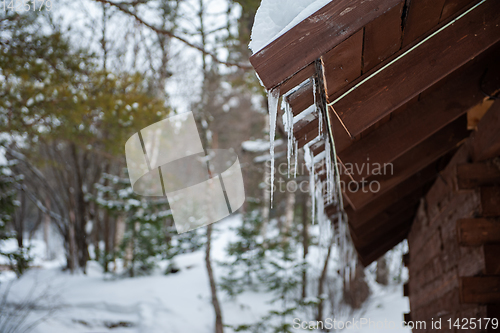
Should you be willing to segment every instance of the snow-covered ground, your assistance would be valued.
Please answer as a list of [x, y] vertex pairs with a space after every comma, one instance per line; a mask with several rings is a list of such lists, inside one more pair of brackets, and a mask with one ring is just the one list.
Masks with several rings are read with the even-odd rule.
[[[162, 263], [154, 276], [130, 278], [116, 278], [103, 274], [101, 267], [95, 262], [89, 262], [87, 275], [64, 272], [59, 267], [63, 260], [62, 256], [52, 261], [41, 260], [45, 254], [42, 241], [33, 242], [37, 268], [33, 268], [19, 280], [15, 280], [9, 272], [1, 272], [0, 295], [5, 293], [9, 280], [14, 281], [9, 292], [9, 300], [16, 301], [39, 298], [43, 295], [44, 301], [39, 302], [37, 310], [29, 319], [33, 320], [43, 314], [47, 309], [54, 308], [55, 312], [34, 328], [33, 333], [100, 333], [104, 332], [171, 333], [213, 333], [214, 316], [203, 251], [178, 256], [175, 261], [180, 271], [174, 274], [163, 275], [167, 263]], [[367, 277], [373, 292], [363, 309], [354, 313], [355, 319], [368, 318], [373, 321], [394, 321], [399, 325], [402, 319], [403, 313], [408, 311], [408, 300], [402, 296], [402, 285], [382, 287], [373, 282], [373, 277], [369, 273]], [[246, 292], [233, 299], [219, 291], [224, 323], [232, 325], [254, 323], [267, 313], [272, 307], [269, 302], [273, 295], [256, 292]], [[214, 271], [217, 278], [223, 271], [215, 262], [227, 259], [225, 247], [235, 234], [229, 230], [240, 222], [241, 216], [232, 216], [221, 222], [215, 224], [212, 252]], [[364, 329], [349, 329], [348, 332], [383, 332], [372, 327]], [[410, 332], [406, 329], [397, 329], [392, 332]]]

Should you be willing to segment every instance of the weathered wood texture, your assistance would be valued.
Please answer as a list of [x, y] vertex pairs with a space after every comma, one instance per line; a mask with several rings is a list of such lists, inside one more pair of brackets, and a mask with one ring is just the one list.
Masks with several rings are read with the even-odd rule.
[[[500, 65], [498, 61], [500, 54], [500, 45], [496, 45], [484, 55], [479, 57], [445, 79], [442, 85], [437, 88], [432, 88], [430, 92], [418, 101], [410, 105], [396, 115], [392, 119], [355, 142], [344, 140], [345, 144], [336, 146], [338, 154], [343, 162], [360, 165], [369, 160], [371, 164], [378, 163], [390, 163], [403, 154], [420, 143], [439, 130], [465, 113], [469, 109], [483, 100], [484, 95], [477, 83], [487, 67], [491, 74], [500, 73]], [[365, 167], [365, 173], [359, 176], [368, 177]]]
[[472, 164], [462, 164], [457, 166], [457, 181], [459, 189], [471, 189], [482, 186], [487, 185], [495, 184], [500, 186], [500, 166], [493, 163], [476, 163]]
[[[458, 119], [410, 150], [405, 154], [401, 156], [392, 163], [392, 169], [386, 168], [385, 174], [378, 176], [373, 176], [366, 178], [367, 184], [372, 184], [375, 180], [379, 185], [380, 189], [376, 191], [364, 188], [355, 192], [347, 191], [346, 194], [354, 209], [359, 209], [375, 199], [380, 195], [393, 188], [403, 181], [432, 163], [452, 150], [456, 148], [458, 143], [466, 137], [468, 133], [466, 129], [466, 119], [463, 117]], [[359, 175], [354, 175], [354, 180], [359, 179]]]
[[481, 195], [481, 208], [482, 206], [481, 216], [486, 217], [500, 217], [500, 186], [489, 186], [485, 187], [481, 187], [480, 191]]
[[409, 5], [408, 12], [403, 33], [403, 47], [406, 46], [414, 41], [419, 37], [423, 35], [434, 27], [439, 23], [443, 6], [446, 0], [410, 0]]
[[472, 138], [473, 152], [473, 157], [475, 161], [480, 161], [498, 156], [500, 156], [500, 130], [498, 130], [500, 127], [500, 102], [497, 100], [486, 113], [478, 125], [477, 131]]
[[250, 57], [250, 61], [267, 89], [272, 89], [281, 83], [360, 30], [367, 24], [394, 7], [400, 5], [401, 0], [378, 0], [374, 1], [354, 0], [340, 0], [331, 2], [305, 20], [300, 23], [283, 35]]
[[463, 277], [460, 279], [461, 299], [462, 303], [500, 303], [500, 276], [478, 276], [476, 277]]
[[363, 64], [362, 69], [363, 73], [368, 71], [395, 53], [400, 49], [402, 37], [401, 31], [402, 17], [402, 13], [404, 2], [402, 2], [397, 6], [396, 6], [387, 12], [366, 25], [364, 29]]
[[[445, 29], [393, 64], [382, 71], [338, 101], [334, 105], [335, 109], [351, 135], [356, 136], [441, 79], [457, 69], [470, 60], [483, 52], [500, 40], [500, 17], [497, 13], [500, 9], [500, 2], [493, 0], [488, 0], [470, 12], [464, 17]], [[344, 89], [329, 98], [333, 100], [344, 94]], [[346, 92], [352, 85], [356, 85], [357, 81], [345, 88]]]
[[[430, 322], [431, 318], [440, 318], [444, 321], [449, 318], [458, 318], [466, 313], [479, 317], [486, 317], [486, 307], [478, 304], [466, 304], [460, 303], [460, 277], [477, 275], [485, 272], [485, 258], [482, 246], [470, 247], [460, 246], [457, 236], [457, 221], [479, 215], [481, 208], [480, 197], [478, 189], [459, 190], [457, 186], [457, 166], [469, 161], [469, 144], [463, 144], [425, 196], [419, 207], [410, 232], [408, 236], [409, 252], [409, 294], [410, 306], [413, 320], [425, 321]], [[471, 330], [476, 333], [480, 330]]]
[[466, 8], [472, 3], [478, 2], [476, 1], [478, 0], [471, 1], [473, 0], [446, 0], [443, 7], [440, 20], [441, 21], [448, 19], [451, 16], [457, 12], [459, 12]]
[[460, 245], [465, 246], [477, 246], [492, 243], [500, 243], [500, 221], [495, 219], [477, 218], [472, 219], [461, 219], [457, 221], [458, 240]]
[[495, 244], [487, 244], [483, 246], [483, 250], [485, 263], [485, 273], [489, 275], [500, 275], [500, 242]]
[[325, 70], [327, 91], [338, 91], [349, 84], [361, 75], [363, 40], [363, 30], [361, 29], [346, 40], [322, 56], [325, 66]]

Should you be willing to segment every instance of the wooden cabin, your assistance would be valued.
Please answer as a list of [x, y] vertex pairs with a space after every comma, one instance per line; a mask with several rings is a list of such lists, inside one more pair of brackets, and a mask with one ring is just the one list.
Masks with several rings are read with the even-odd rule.
[[[403, 259], [409, 270], [409, 280], [403, 291], [409, 298], [411, 312], [404, 316], [406, 321], [427, 321], [427, 331], [432, 332], [430, 321], [441, 318], [444, 331], [456, 331], [455, 325], [448, 329], [448, 319], [464, 324], [463, 318], [500, 318], [500, 100], [500, 0], [334, 0], [253, 55], [250, 60], [265, 87], [286, 97], [295, 117], [315, 103], [321, 112], [313, 119], [308, 118], [295, 123], [293, 132], [300, 148], [317, 138], [319, 123], [325, 125], [326, 139], [334, 141], [343, 182], [363, 185], [356, 190], [344, 188], [343, 195], [351, 236], [361, 264], [367, 266], [403, 240], [408, 239], [409, 251]], [[352, 169], [353, 165], [376, 165], [392, 165], [392, 171], [381, 174], [374, 168]], [[315, 156], [325, 150], [324, 139], [309, 146]], [[337, 213], [336, 207], [326, 205], [325, 210], [330, 217]], [[484, 328], [467, 326], [470, 332], [486, 332]], [[321, 169], [326, 166], [320, 165], [317, 170], [322, 180]], [[368, 189], [370, 183], [377, 184], [376, 188]]]

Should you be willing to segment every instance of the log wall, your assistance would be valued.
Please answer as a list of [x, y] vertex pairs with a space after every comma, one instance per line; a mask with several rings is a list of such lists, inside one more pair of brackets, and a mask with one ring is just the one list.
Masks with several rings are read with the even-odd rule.
[[[426, 321], [428, 329], [414, 329], [413, 332], [434, 332], [439, 331], [431, 328], [431, 321], [441, 319], [443, 332], [460, 332], [457, 327], [449, 327], [448, 318], [454, 323], [456, 319], [475, 318], [499, 317], [500, 282], [500, 240], [498, 236], [500, 224], [495, 208], [500, 208], [497, 202], [500, 198], [500, 190], [498, 186], [500, 165], [498, 159], [472, 161], [474, 136], [462, 145], [421, 202], [408, 237], [409, 253], [406, 258], [410, 278], [405, 287], [404, 294], [409, 297], [411, 313], [404, 317], [413, 321]], [[493, 332], [493, 330], [473, 329], [468, 325], [468, 332]]]

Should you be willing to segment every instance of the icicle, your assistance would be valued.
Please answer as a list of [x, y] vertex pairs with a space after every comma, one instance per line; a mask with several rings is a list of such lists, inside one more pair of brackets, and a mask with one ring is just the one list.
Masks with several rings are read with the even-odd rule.
[[309, 148], [310, 142], [309, 144], [304, 146], [304, 157], [309, 173], [309, 189], [311, 197], [312, 202], [311, 209], [312, 218], [311, 220], [314, 225], [315, 221], [315, 176], [314, 161], [314, 157], [312, 152]]
[[323, 116], [318, 108], [317, 112], [318, 118], [318, 135], [320, 136], [322, 135], [323, 123]]
[[325, 137], [326, 168], [327, 178], [326, 177], [327, 187], [327, 202], [330, 203], [337, 200], [335, 200], [336, 196], [336, 189], [333, 169], [332, 168], [332, 161], [331, 148], [330, 141], [328, 137]]
[[295, 145], [294, 149], [295, 159], [294, 178], [298, 177], [297, 176], [298, 162], [298, 141], [295, 141]]
[[323, 118], [319, 108], [317, 106], [316, 91], [317, 93], [316, 84], [316, 78], [313, 78], [313, 95], [315, 111], [316, 115], [318, 119], [318, 136], [322, 137], [321, 136], [323, 127]]
[[284, 128], [288, 135], [287, 155], [288, 167], [288, 177], [290, 177], [291, 158], [294, 152], [294, 144], [295, 138], [293, 134], [294, 121], [293, 117], [293, 113], [291, 108], [286, 98], [283, 98], [282, 105], [284, 110], [283, 119]]
[[331, 222], [329, 218], [325, 215], [324, 210], [324, 206], [323, 185], [321, 182], [319, 187], [317, 186], [315, 195], [316, 197], [316, 204], [318, 224], [319, 224], [320, 236], [319, 243], [320, 247], [327, 248], [331, 240], [332, 235], [331, 228]]
[[273, 204], [274, 172], [275, 174], [274, 166], [275, 162], [274, 157], [274, 144], [276, 128], [276, 122], [278, 107], [279, 93], [279, 89], [275, 89], [268, 92], [268, 102], [270, 121], [270, 130], [269, 134], [270, 138], [270, 145], [271, 167], [271, 194], [270, 198], [271, 202], [271, 209]]

